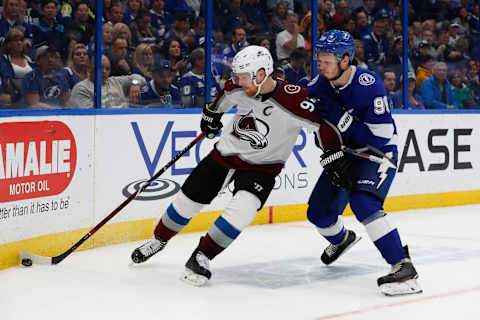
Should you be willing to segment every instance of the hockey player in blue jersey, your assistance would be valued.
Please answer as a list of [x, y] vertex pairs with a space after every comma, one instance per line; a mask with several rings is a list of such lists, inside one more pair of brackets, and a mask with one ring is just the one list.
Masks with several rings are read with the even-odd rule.
[[[383, 209], [383, 204], [395, 176], [398, 152], [396, 141], [397, 134], [396, 127], [389, 108], [385, 89], [381, 80], [377, 75], [365, 69], [354, 67], [351, 63], [354, 57], [354, 40], [347, 31], [330, 30], [316, 42], [314, 57], [318, 63], [319, 75], [308, 84], [307, 89], [313, 104], [317, 98], [325, 101], [330, 98], [331, 103], [317, 105], [316, 110], [322, 117], [332, 123], [342, 136], [344, 148], [335, 150], [325, 150], [321, 158], [321, 165], [325, 168], [311, 194], [307, 214], [309, 220], [330, 243], [321, 256], [321, 260], [327, 265], [333, 262], [360, 239], [352, 230], [345, 229], [340, 216], [348, 203], [356, 217], [364, 226], [369, 236], [383, 257], [392, 267], [391, 273], [376, 280], [381, 292], [387, 295], [418, 293], [422, 291], [417, 281], [418, 275], [410, 259], [407, 246], [403, 247], [397, 229], [389, 220]], [[383, 160], [381, 164], [351, 154], [351, 150], [362, 148], [372, 155], [375, 151]]]

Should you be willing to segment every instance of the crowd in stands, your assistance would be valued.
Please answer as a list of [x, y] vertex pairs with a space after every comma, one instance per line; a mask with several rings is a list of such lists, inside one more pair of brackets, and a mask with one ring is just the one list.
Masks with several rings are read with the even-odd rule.
[[[150, 107], [174, 107], [181, 108], [202, 107], [205, 102], [205, 77], [210, 78], [210, 94], [213, 99], [231, 75], [231, 61], [237, 52], [250, 44], [257, 44], [270, 50], [275, 62], [274, 77], [305, 87], [312, 78], [312, 13], [310, 0], [213, 0], [213, 39], [205, 39], [205, 0], [103, 0], [102, 55], [102, 108]], [[401, 0], [319, 0], [317, 13], [318, 23], [317, 38], [330, 29], [348, 30], [354, 37], [356, 46], [354, 64], [377, 73], [383, 77], [391, 107], [399, 109], [457, 109], [480, 108], [480, 26], [478, 0], [408, 0], [408, 89], [407, 106], [402, 102], [403, 36]], [[0, 23], [0, 109], [36, 108], [45, 109], [94, 107], [94, 45], [96, 3], [92, 0], [2, 0]], [[212, 42], [212, 75], [205, 75], [205, 41]]]

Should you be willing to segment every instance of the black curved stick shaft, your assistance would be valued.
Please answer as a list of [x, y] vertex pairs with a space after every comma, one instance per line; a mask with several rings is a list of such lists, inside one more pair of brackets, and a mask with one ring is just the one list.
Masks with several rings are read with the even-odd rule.
[[[61, 262], [88, 239], [119, 212], [133, 200], [136, 196], [142, 192], [153, 182], [160, 176], [180, 158], [202, 139], [206, 135], [202, 132], [171, 160], [139, 188], [136, 192], [131, 195], [99, 223], [94, 227], [69, 249], [59, 255], [52, 257], [50, 262], [46, 264], [57, 264]], [[44, 264], [46, 262], [45, 257], [38, 256], [27, 252], [21, 252], [20, 258], [28, 258], [35, 262]]]

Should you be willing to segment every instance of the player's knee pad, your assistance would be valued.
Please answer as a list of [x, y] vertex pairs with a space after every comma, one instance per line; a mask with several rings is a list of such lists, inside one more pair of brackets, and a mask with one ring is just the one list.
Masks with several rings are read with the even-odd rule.
[[209, 229], [208, 234], [219, 247], [225, 248], [231, 244], [238, 236], [241, 232], [255, 217], [257, 210], [261, 203], [259, 199], [248, 191], [240, 190], [233, 197], [225, 209], [225, 213], [221, 215]]
[[199, 212], [205, 205], [194, 201], [189, 198], [180, 190], [176, 197], [172, 203], [172, 205], [177, 213], [181, 216], [187, 219], [191, 218]]
[[392, 231], [396, 229], [393, 225], [389, 220], [388, 215], [382, 210], [381, 210], [374, 213], [362, 221], [362, 224], [365, 226], [367, 233], [373, 242], [375, 242], [383, 237]]
[[237, 229], [241, 231], [252, 222], [255, 217], [257, 210], [261, 205], [260, 199], [255, 195], [250, 192], [243, 190], [239, 190], [232, 198], [228, 204], [222, 217], [226, 220]]
[[373, 214], [379, 211], [383, 211], [382, 201], [380, 199], [369, 193], [359, 191], [361, 192], [352, 192], [350, 196], [350, 206], [354, 214], [359, 221], [362, 222]]

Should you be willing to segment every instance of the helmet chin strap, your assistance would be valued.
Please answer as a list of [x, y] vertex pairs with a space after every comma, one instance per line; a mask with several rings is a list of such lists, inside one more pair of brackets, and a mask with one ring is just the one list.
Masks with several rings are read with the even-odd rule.
[[341, 62], [337, 62], [338, 67], [340, 71], [339, 72], [333, 79], [330, 79], [331, 82], [332, 80], [332, 82], [337, 80], [342, 76], [345, 71], [345, 69], [344, 71], [341, 67]]
[[268, 77], [269, 76], [265, 76], [263, 80], [258, 84], [257, 83], [256, 79], [256, 75], [252, 77], [253, 83], [254, 81], [254, 84], [257, 88], [257, 90], [255, 94], [255, 98], [260, 93], [262, 85], [264, 84]]

